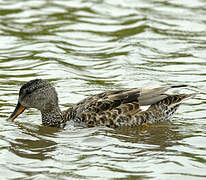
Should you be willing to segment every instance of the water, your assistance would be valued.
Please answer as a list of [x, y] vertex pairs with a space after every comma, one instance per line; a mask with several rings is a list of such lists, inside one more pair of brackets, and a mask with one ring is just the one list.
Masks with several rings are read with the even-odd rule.
[[[103, 0], [89, 1], [47, 0], [36, 1], [2, 0], [0, 4], [0, 114], [1, 121], [0, 128], [0, 179], [156, 179], [206, 179], [206, 112], [205, 108], [206, 70], [206, 20], [206, 1], [201, 0], [177, 1], [122, 0], [116, 1]], [[184, 103], [178, 111], [172, 121], [153, 125], [149, 127], [144, 127], [113, 129], [103, 127], [87, 128], [74, 128], [58, 129], [45, 127], [41, 125], [40, 113], [33, 109], [27, 111], [12, 123], [5, 121], [16, 105], [18, 92], [21, 85], [34, 78], [41, 78], [50, 80], [56, 88], [59, 95], [61, 109], [65, 109], [89, 95], [108, 90], [115, 89], [174, 84], [187, 84], [191, 86], [181, 91], [186, 93], [195, 92], [199, 93], [196, 97]]]

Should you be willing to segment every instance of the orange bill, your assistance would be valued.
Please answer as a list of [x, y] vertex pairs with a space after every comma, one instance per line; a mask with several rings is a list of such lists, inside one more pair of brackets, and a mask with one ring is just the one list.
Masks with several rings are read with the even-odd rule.
[[13, 121], [17, 116], [18, 118], [18, 114], [19, 115], [27, 108], [23, 106], [18, 102], [15, 109], [8, 119], [9, 120]]

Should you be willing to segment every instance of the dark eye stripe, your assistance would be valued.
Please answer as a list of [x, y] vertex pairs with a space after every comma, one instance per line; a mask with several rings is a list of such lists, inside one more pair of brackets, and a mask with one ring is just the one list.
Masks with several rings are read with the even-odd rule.
[[40, 89], [44, 87], [44, 85], [41, 85], [43, 86], [39, 86], [31, 89], [26, 89], [25, 94], [24, 93], [23, 93], [25, 88], [20, 89], [19, 95], [20, 95], [24, 94], [24, 96], [27, 95], [31, 94], [38, 89]]
[[37, 87], [36, 87], [32, 89], [28, 89], [26, 90], [26, 94], [31, 94], [32, 93], [38, 89], [45, 87], [43, 86], [39, 86]]

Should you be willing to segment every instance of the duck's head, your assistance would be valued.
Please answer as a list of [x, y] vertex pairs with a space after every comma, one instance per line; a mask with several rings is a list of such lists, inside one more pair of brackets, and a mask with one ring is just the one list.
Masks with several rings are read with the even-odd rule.
[[25, 84], [20, 88], [18, 102], [15, 109], [11, 115], [11, 116], [7, 119], [12, 121], [26, 109], [29, 108], [35, 108], [41, 111], [50, 111], [53, 107], [58, 106], [58, 98], [55, 89], [48, 81], [40, 79], [36, 79], [30, 81]]

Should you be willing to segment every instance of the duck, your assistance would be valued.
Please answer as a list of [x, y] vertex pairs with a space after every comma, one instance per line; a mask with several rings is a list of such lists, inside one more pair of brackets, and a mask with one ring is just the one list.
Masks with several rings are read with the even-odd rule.
[[[64, 128], [68, 122], [73, 122], [75, 126], [89, 127], [104, 126], [115, 128], [125, 126], [140, 126], [146, 124], [150, 124], [167, 120], [169, 120], [182, 102], [194, 96], [194, 94], [165, 94], [169, 89], [186, 87], [188, 85], [180, 85], [172, 86], [168, 85], [154, 88], [137, 88], [109, 91], [90, 96], [86, 98], [64, 111], [61, 111], [58, 102], [58, 96], [54, 86], [49, 81], [42, 79], [33, 79], [24, 84], [20, 89], [19, 92], [18, 102], [13, 112], [9, 117], [8, 120], [12, 121], [25, 111], [25, 109], [34, 108], [41, 112], [42, 125], [60, 128]], [[149, 107], [144, 110], [143, 107]]]

